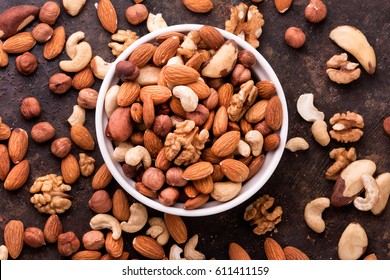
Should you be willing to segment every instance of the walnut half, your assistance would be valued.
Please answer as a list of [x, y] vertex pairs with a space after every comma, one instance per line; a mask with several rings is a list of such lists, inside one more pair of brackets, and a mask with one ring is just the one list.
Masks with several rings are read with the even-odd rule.
[[337, 113], [329, 120], [333, 130], [330, 131], [330, 136], [337, 141], [345, 143], [358, 141], [363, 135], [361, 128], [364, 128], [364, 121], [362, 116], [354, 112], [348, 112], [344, 113]]
[[348, 57], [346, 53], [343, 53], [339, 55], [334, 55], [327, 63], [327, 68], [326, 72], [331, 80], [339, 84], [347, 84], [359, 78], [361, 73], [360, 67], [358, 69], [359, 63], [354, 63], [347, 61]]

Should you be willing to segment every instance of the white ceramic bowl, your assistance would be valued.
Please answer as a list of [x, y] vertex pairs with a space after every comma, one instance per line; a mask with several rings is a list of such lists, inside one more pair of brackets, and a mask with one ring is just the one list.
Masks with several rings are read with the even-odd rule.
[[108, 120], [104, 108], [104, 99], [106, 94], [110, 87], [118, 83], [119, 79], [115, 74], [115, 66], [117, 62], [127, 59], [134, 49], [146, 42], [153, 42], [156, 37], [162, 34], [173, 31], [186, 33], [192, 30], [198, 30], [203, 26], [195, 24], [182, 24], [168, 27], [148, 34], [139, 39], [125, 50], [116, 60], [110, 68], [101, 86], [97, 103], [96, 112], [96, 131], [98, 144], [104, 160], [116, 181], [133, 197], [143, 204], [162, 212], [183, 216], [205, 216], [220, 213], [228, 210], [244, 202], [256, 193], [268, 180], [275, 170], [282, 156], [285, 146], [288, 128], [288, 117], [287, 106], [283, 90], [278, 79], [270, 65], [259, 52], [246, 42], [238, 37], [224, 30], [218, 29], [226, 39], [231, 39], [235, 40], [240, 49], [246, 49], [252, 52], [258, 61], [252, 70], [255, 76], [261, 80], [269, 80], [274, 83], [283, 108], [283, 120], [281, 129], [275, 132], [280, 135], [280, 146], [275, 150], [266, 154], [265, 161], [260, 171], [252, 178], [244, 184], [240, 193], [234, 199], [223, 203], [215, 201], [209, 201], [199, 209], [185, 210], [182, 203], [177, 203], [172, 206], [164, 206], [157, 200], [151, 199], [139, 193], [135, 188], [135, 182], [124, 175], [120, 164], [112, 159], [112, 155], [114, 148], [112, 141], [105, 136], [105, 130]]

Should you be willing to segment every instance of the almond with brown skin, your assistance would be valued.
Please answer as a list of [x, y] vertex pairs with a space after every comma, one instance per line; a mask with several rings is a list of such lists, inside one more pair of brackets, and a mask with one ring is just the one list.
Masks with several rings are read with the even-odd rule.
[[115, 9], [113, 5], [110, 0], [100, 0], [98, 3], [97, 11], [98, 17], [99, 20], [104, 29], [111, 33], [115, 33], [117, 29], [117, 14]]
[[18, 220], [10, 220], [6, 225], [4, 231], [4, 240], [5, 244], [8, 249], [9, 256], [14, 259], [18, 258], [23, 248], [24, 243], [23, 240], [24, 230], [24, 226], [22, 222]]
[[80, 124], [75, 124], [71, 127], [70, 132], [70, 134], [71, 138], [75, 144], [81, 148], [81, 149], [90, 151], [94, 149], [95, 144], [91, 134], [90, 133], [87, 128]]
[[15, 128], [11, 133], [8, 143], [8, 150], [11, 161], [15, 164], [16, 164], [23, 160], [27, 152], [28, 146], [28, 136], [26, 131], [20, 128]]
[[175, 36], [179, 37], [180, 41], [184, 41], [183, 40], [185, 36], [185, 34], [184, 33], [176, 32], [169, 32], [162, 34], [156, 37], [156, 41], [159, 45], [160, 44], [168, 38]]
[[182, 0], [183, 4], [191, 11], [197, 13], [206, 13], [212, 10], [213, 8], [213, 2], [210, 0]]
[[3, 123], [1, 117], [0, 118], [0, 141], [9, 139], [9, 138], [11, 134], [11, 130], [9, 126], [7, 124]]
[[228, 116], [226, 108], [227, 107], [221, 106], [217, 111], [214, 118], [213, 125], [213, 134], [215, 137], [219, 137], [224, 134], [227, 130], [228, 126]]
[[276, 150], [279, 146], [280, 142], [280, 138], [279, 134], [273, 133], [264, 138], [264, 141], [263, 148], [266, 152]]
[[115, 240], [114, 240], [112, 236], [112, 232], [108, 232], [105, 241], [105, 248], [108, 253], [115, 258], [117, 258], [121, 256], [123, 252], [124, 244], [123, 238], [121, 235], [119, 239]]
[[96, 190], [103, 189], [110, 183], [113, 177], [106, 164], [104, 163], [103, 163], [94, 176], [92, 182], [92, 188]]
[[238, 160], [232, 159], [226, 159], [220, 162], [220, 164], [222, 173], [230, 180], [234, 182], [244, 182], [247, 178], [249, 174], [249, 168], [242, 162]]
[[63, 26], [58, 26], [60, 27], [55, 28], [52, 35], [51, 39], [45, 43], [43, 53], [44, 58], [48, 59], [46, 60], [51, 60], [55, 58], [60, 55], [65, 45], [66, 34]]
[[175, 55], [180, 44], [180, 40], [178, 36], [173, 36], [168, 38], [158, 46], [156, 51], [154, 52], [153, 59], [154, 64], [158, 66], [162, 66], [166, 64], [171, 57], [175, 56]]
[[68, 184], [72, 184], [78, 180], [80, 176], [80, 168], [77, 159], [72, 154], [68, 154], [61, 162], [61, 172], [64, 182]]
[[195, 196], [195, 197], [187, 199], [184, 204], [183, 208], [189, 210], [193, 209], [196, 209], [200, 207], [205, 204], [209, 200], [210, 196], [207, 194], [199, 194]]
[[185, 169], [182, 175], [183, 178], [187, 180], [197, 180], [202, 179], [212, 174], [213, 170], [213, 165], [209, 162], [196, 162]]
[[147, 129], [144, 134], [144, 146], [150, 154], [150, 155], [154, 160], [156, 158], [158, 154], [164, 147], [162, 140], [150, 129]]
[[44, 235], [41, 229], [40, 229], [36, 227], [29, 227], [25, 229], [24, 234], [24, 243], [30, 247], [33, 248], [38, 248], [46, 244], [45, 242]]
[[89, 250], [84, 250], [82, 251], [77, 252], [70, 258], [73, 260], [100, 260], [102, 256], [101, 252], [97, 251]]
[[85, 88], [91, 88], [93, 85], [95, 81], [94, 75], [92, 70], [90, 66], [87, 66], [87, 67], [75, 74], [72, 80], [72, 86], [77, 90], [81, 90]]
[[148, 94], [149, 95], [150, 95], [153, 101], [153, 105], [158, 105], [162, 104], [166, 102], [172, 97], [172, 93], [170, 89], [166, 87], [157, 85], [151, 85], [147, 86], [143, 86], [140, 92], [140, 97], [143, 102]]
[[309, 260], [308, 256], [303, 252], [297, 248], [292, 246], [287, 246], [283, 248], [283, 250], [285, 254], [286, 260]]
[[12, 191], [16, 190], [20, 188], [24, 185], [28, 178], [30, 170], [29, 161], [27, 160], [23, 160], [12, 168], [8, 174], [4, 183], [4, 188], [7, 190]]
[[272, 238], [269, 237], [265, 239], [264, 244], [264, 248], [266, 256], [268, 260], [286, 260], [286, 257], [284, 252], [281, 246]]
[[188, 238], [188, 233], [187, 228], [184, 222], [180, 216], [165, 213], [164, 216], [164, 220], [167, 228], [171, 236], [178, 244], [182, 244], [186, 242]]
[[62, 228], [63, 230], [62, 224], [59, 218], [56, 214], [52, 214], [47, 220], [45, 224], [44, 229], [43, 231], [46, 242], [50, 243], [54, 243], [58, 240], [58, 236], [62, 233]]
[[151, 128], [154, 122], [155, 118], [155, 110], [152, 97], [151, 94], [147, 94], [144, 99], [143, 102], [143, 117], [144, 123], [146, 128]]
[[8, 154], [8, 150], [6, 145], [0, 144], [0, 180], [4, 181], [6, 178], [10, 170], [10, 159]]
[[141, 89], [139, 84], [135, 82], [125, 82], [120, 85], [120, 87], [117, 96], [117, 104], [122, 107], [127, 107], [133, 104], [138, 98], [140, 93], [140, 89]]
[[144, 43], [138, 47], [133, 51], [129, 57], [129, 61], [130, 60], [139, 68], [141, 68], [147, 64], [152, 58], [157, 48], [157, 47], [150, 43]]
[[120, 221], [126, 221], [129, 219], [130, 215], [130, 206], [129, 201], [125, 193], [122, 189], [117, 189], [114, 193], [112, 199], [113, 204], [112, 211], [114, 217]]
[[216, 156], [223, 157], [232, 154], [237, 147], [240, 139], [240, 132], [238, 131], [230, 131], [225, 133], [215, 141], [211, 148], [211, 150]]
[[250, 123], [257, 123], [264, 119], [265, 117], [266, 108], [268, 103], [268, 100], [264, 99], [262, 99], [251, 106], [245, 114], [245, 120], [249, 122]]
[[175, 86], [176, 85], [184, 85], [192, 83], [197, 81], [200, 76], [199, 72], [192, 68], [184, 65], [174, 64], [172, 65], [168, 65], [165, 67], [163, 72], [164, 78], [168, 83]]
[[199, 29], [199, 34], [204, 43], [206, 44], [208, 48], [212, 49], [217, 50], [223, 45], [225, 41], [224, 38], [220, 32], [214, 27], [206, 25], [205, 25]]
[[157, 243], [157, 241], [152, 238], [147, 236], [139, 235], [134, 238], [132, 244], [134, 249], [140, 254], [145, 257], [149, 259], [153, 259], [158, 260], [162, 259], [166, 256], [164, 250], [161, 245]]
[[204, 194], [208, 194], [212, 192], [213, 188], [213, 180], [211, 175], [209, 175], [204, 178], [197, 180], [193, 180], [194, 187], [201, 193]]
[[238, 244], [234, 242], [233, 242], [229, 244], [228, 254], [230, 260], [251, 260], [250, 256], [249, 255], [246, 251], [245, 249], [244, 249]]
[[11, 54], [9, 53], [15, 54], [27, 52], [35, 46], [36, 42], [31, 33], [32, 32], [21, 32], [17, 34], [16, 34], [9, 38], [3, 43], [3, 47], [2, 48], [5, 52]]
[[196, 94], [198, 97], [200, 101], [209, 97], [211, 93], [211, 90], [207, 84], [201, 80], [197, 80], [196, 82], [188, 84], [187, 86], [191, 88]]
[[265, 160], [265, 156], [266, 155], [262, 154], [259, 156], [254, 158], [251, 162], [248, 167], [249, 168], [249, 172], [247, 180], [251, 179], [261, 168], [262, 167]]
[[290, 7], [292, 3], [292, 0], [274, 0], [275, 6], [279, 13], [285, 13]]
[[231, 99], [233, 95], [234, 91], [233, 85], [229, 83], [226, 83], [224, 84], [218, 88], [217, 92], [218, 92], [219, 99], [218, 103], [220, 107], [223, 106], [227, 108], [230, 104]]
[[282, 105], [280, 99], [276, 94], [275, 96], [274, 96], [270, 99], [266, 107], [265, 116], [265, 120], [268, 125], [272, 130], [279, 130], [282, 124], [283, 112]]

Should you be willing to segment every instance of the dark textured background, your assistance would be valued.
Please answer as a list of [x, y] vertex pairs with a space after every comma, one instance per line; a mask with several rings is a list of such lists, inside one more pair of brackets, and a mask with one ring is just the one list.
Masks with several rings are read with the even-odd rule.
[[[384, 132], [382, 126], [383, 119], [389, 115], [389, 74], [390, 2], [377, 0], [365, 1], [324, 1], [328, 8], [328, 16], [321, 24], [306, 22], [303, 13], [308, 0], [294, 0], [291, 8], [284, 14], [277, 13], [272, 0], [264, 0], [258, 6], [266, 21], [258, 50], [268, 61], [278, 76], [284, 90], [288, 104], [290, 124], [288, 137], [303, 136], [310, 144], [310, 150], [293, 153], [286, 150], [279, 165], [274, 174], [263, 188], [247, 202], [225, 213], [207, 217], [193, 218], [184, 218], [191, 236], [196, 233], [200, 236], [198, 248], [208, 258], [227, 259], [229, 242], [236, 242], [246, 249], [253, 259], [265, 259], [263, 244], [265, 238], [270, 235], [283, 246], [291, 245], [302, 249], [312, 259], [337, 259], [337, 243], [342, 232], [351, 221], [358, 221], [367, 232], [369, 243], [366, 253], [376, 253], [379, 259], [390, 259], [390, 207], [380, 216], [375, 216], [370, 212], [361, 212], [352, 205], [342, 208], [330, 208], [325, 210], [326, 231], [318, 235], [307, 227], [303, 219], [303, 210], [307, 202], [320, 196], [330, 197], [333, 183], [325, 179], [324, 172], [332, 163], [327, 154], [335, 147], [355, 147], [359, 158], [369, 158], [377, 163], [377, 174], [390, 171], [389, 147], [390, 139]], [[34, 124], [41, 121], [49, 121], [56, 129], [56, 138], [70, 135], [67, 120], [77, 99], [77, 91], [71, 90], [65, 95], [59, 96], [49, 92], [48, 85], [49, 76], [59, 72], [58, 61], [68, 58], [64, 52], [55, 60], [48, 62], [42, 56], [43, 45], [38, 44], [30, 51], [37, 55], [39, 65], [36, 74], [27, 77], [18, 74], [14, 65], [15, 55], [11, 55], [8, 67], [0, 69], [0, 115], [11, 128], [21, 127], [29, 132]], [[375, 50], [377, 57], [377, 69], [373, 76], [363, 71], [360, 79], [348, 85], [341, 86], [330, 81], [325, 73], [325, 63], [332, 56], [343, 51], [328, 38], [329, 32], [338, 25], [353, 25], [362, 30]], [[30, 141], [27, 157], [31, 164], [31, 173], [25, 186], [14, 192], [7, 192], [0, 181], [0, 244], [4, 244], [3, 233], [6, 222], [10, 219], [21, 219], [26, 227], [33, 226], [42, 228], [48, 216], [37, 212], [29, 201], [30, 195], [28, 190], [36, 177], [52, 173], [60, 174], [60, 161], [50, 153], [50, 143], [40, 145]], [[336, 112], [354, 111], [362, 115], [365, 122], [364, 135], [358, 143], [343, 145], [332, 140], [329, 146], [323, 147], [316, 143], [310, 132], [310, 124], [300, 117], [296, 109], [296, 102], [300, 94], [314, 92], [316, 107], [325, 113], [327, 122]], [[231, 1], [213, 0], [214, 8], [209, 14], [195, 14], [187, 10], [179, 0], [161, 1], [145, 0], [144, 3], [152, 13], [162, 13], [168, 24], [193, 23], [207, 24], [222, 28], [230, 13], [229, 8], [241, 1]], [[64, 25], [67, 36], [80, 30], [86, 33], [85, 40], [91, 44], [95, 55], [99, 55], [108, 62], [115, 59], [107, 45], [110, 41], [110, 34], [103, 29], [98, 21], [93, 1], [87, 1], [87, 5], [77, 17], [71, 17], [63, 10], [55, 26]], [[243, 220], [244, 208], [263, 194], [270, 194], [283, 209], [283, 220], [274, 232], [261, 236], [253, 235], [251, 226]], [[81, 178], [72, 186], [73, 206], [65, 213], [60, 215], [65, 231], [73, 230], [80, 239], [85, 232], [90, 230], [89, 221], [94, 214], [86, 204], [93, 192], [90, 178]], [[24, 120], [20, 115], [19, 106], [23, 98], [34, 95], [41, 103], [43, 111], [40, 117], [31, 121]], [[24, 248], [19, 259], [61, 259], [55, 244], [50, 244], [38, 249]], [[292, 49], [284, 43], [284, 30], [291, 26], [301, 27], [308, 37], [305, 46], [298, 50]], [[141, 36], [147, 33], [145, 23], [133, 27], [125, 20], [125, 9], [134, 2], [112, 0], [118, 15], [118, 29], [131, 29]], [[46, 1], [40, 0], [0, 1], [0, 11], [18, 4], [34, 4], [40, 6]], [[130, 258], [141, 258], [131, 247], [132, 234], [124, 234], [125, 250], [130, 251]], [[85, 126], [94, 132], [94, 110], [87, 110], [87, 118]], [[97, 146], [91, 154], [95, 158], [97, 167], [103, 163]], [[112, 193], [119, 185], [113, 181], [107, 189]], [[75, 156], [81, 151], [73, 144], [72, 152]], [[97, 79], [93, 87], [98, 90], [101, 82]], [[149, 209], [149, 216], [162, 214]], [[25, 28], [30, 31], [37, 21]], [[248, 5], [251, 1], [242, 1]], [[169, 247], [165, 246], [167, 254]]]

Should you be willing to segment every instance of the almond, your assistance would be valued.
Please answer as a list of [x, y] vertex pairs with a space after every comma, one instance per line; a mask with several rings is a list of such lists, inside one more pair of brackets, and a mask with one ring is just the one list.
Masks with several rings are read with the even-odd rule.
[[130, 206], [129, 201], [124, 191], [120, 189], [117, 189], [114, 193], [112, 199], [113, 206], [112, 207], [112, 212], [115, 218], [120, 221], [126, 221], [129, 219], [130, 215]]
[[275, 84], [268, 80], [264, 80], [257, 82], [256, 85], [255, 85], [258, 90], [258, 93], [261, 98], [269, 99], [276, 94], [276, 89]]
[[285, 13], [290, 7], [292, 3], [292, 0], [274, 0], [275, 5], [277, 10], [278, 10], [279, 13]]
[[83, 125], [77, 124], [76, 124], [71, 127], [70, 132], [71, 139], [72, 139], [74, 143], [82, 149], [85, 150], [93, 150], [95, 145], [94, 141], [90, 133], [87, 128], [86, 129]]
[[112, 238], [112, 232], [108, 232], [105, 241], [105, 248], [106, 250], [112, 257], [117, 258], [121, 256], [123, 252], [124, 244], [123, 238], [121, 235], [119, 239], [116, 240]]
[[264, 248], [266, 256], [268, 260], [286, 260], [286, 257], [284, 252], [281, 246], [272, 238], [269, 237], [265, 239], [264, 244]]
[[20, 128], [15, 128], [11, 133], [8, 144], [8, 150], [11, 161], [16, 164], [23, 160], [27, 152], [28, 146], [28, 136], [26, 131]]
[[172, 97], [169, 103], [170, 108], [174, 114], [181, 118], [186, 119], [186, 112], [182, 106], [179, 98], [172, 96]]
[[265, 120], [268, 125], [272, 130], [276, 130], [280, 129], [281, 125], [282, 125], [283, 111], [281, 102], [278, 96], [274, 95], [269, 101], [266, 107], [265, 116]]
[[18, 220], [10, 220], [6, 225], [4, 231], [4, 240], [5, 244], [8, 249], [9, 256], [14, 259], [18, 258], [23, 248], [24, 242], [23, 243], [24, 226], [22, 222]]
[[73, 260], [100, 260], [102, 256], [102, 254], [98, 251], [87, 250], [83, 250], [83, 251], [76, 252], [71, 258]]
[[6, 124], [2, 122], [1, 117], [0, 118], [0, 141], [9, 139], [10, 135], [11, 135], [11, 131], [10, 127]]
[[129, 258], [129, 252], [125, 252], [125, 250], [119, 258], [114, 258], [109, 254], [108, 253], [104, 255], [99, 259], [102, 260], [128, 260]]
[[115, 9], [113, 5], [110, 0], [100, 0], [98, 3], [97, 12], [98, 18], [100, 22], [104, 29], [111, 33], [115, 33], [117, 29], [117, 14]]
[[172, 65], [168, 65], [165, 67], [163, 72], [164, 78], [168, 83], [175, 86], [176, 85], [184, 85], [192, 83], [197, 81], [200, 76], [199, 72], [192, 68], [184, 65], [174, 64]]
[[219, 164], [223, 159], [228, 158], [232, 158], [233, 156], [233, 154], [231, 154], [226, 157], [219, 157], [214, 154], [211, 150], [211, 148], [206, 148], [202, 151], [201, 158], [203, 161], [207, 161], [213, 164]]
[[158, 260], [165, 258], [165, 254], [164, 250], [161, 245], [157, 243], [157, 241], [152, 238], [147, 236], [139, 235], [134, 238], [132, 244], [133, 244], [133, 248], [140, 254], [145, 257], [149, 259], [153, 259]]
[[103, 163], [94, 176], [92, 182], [92, 188], [96, 190], [103, 189], [110, 183], [113, 177], [110, 171], [105, 163]]
[[154, 64], [158, 66], [162, 66], [166, 64], [170, 58], [171, 58], [176, 55], [177, 50], [180, 44], [180, 40], [178, 36], [173, 36], [168, 38], [164, 41], [158, 46], [156, 51], [154, 52], [153, 59]]
[[56, 214], [52, 214], [47, 220], [45, 224], [44, 229], [43, 231], [46, 242], [50, 243], [54, 243], [57, 241], [58, 237], [62, 232], [63, 226], [62, 228], [62, 224], [59, 218]]
[[166, 158], [165, 149], [161, 149], [159, 152], [155, 161], [155, 166], [163, 171], [167, 171], [170, 167], [171, 165], [171, 161], [170, 161]]
[[283, 250], [285, 254], [286, 258], [286, 260], [309, 260], [308, 256], [300, 250], [299, 249], [292, 246], [286, 246]]
[[3, 43], [3, 47], [2, 49], [7, 53], [11, 53], [15, 54], [27, 52], [35, 46], [36, 42], [31, 33], [32, 32], [21, 32], [17, 34], [16, 34], [9, 38]]
[[162, 104], [166, 102], [171, 98], [172, 94], [171, 90], [168, 88], [163, 86], [155, 85], [151, 85], [147, 86], [143, 86], [140, 92], [140, 97], [143, 102], [147, 95], [150, 95], [153, 101], [153, 105], [158, 105]]
[[43, 53], [44, 57], [48, 60], [51, 60], [55, 58], [59, 55], [60, 55], [65, 45], [66, 34], [63, 26], [58, 26], [60, 27], [55, 28], [52, 35], [51, 39], [49, 41], [45, 43]]
[[230, 131], [225, 133], [215, 141], [211, 148], [211, 150], [216, 156], [223, 157], [232, 154], [237, 147], [240, 139], [240, 132], [238, 131]]
[[204, 162], [206, 161], [202, 162], [197, 162], [191, 165], [186, 168], [182, 175], [183, 178], [187, 180], [198, 180], [207, 177], [207, 176], [212, 174], [213, 170], [213, 165], [209, 162]]
[[266, 155], [262, 154], [259, 156], [254, 158], [251, 162], [248, 167], [249, 168], [249, 172], [247, 180], [251, 179], [261, 168], [262, 167], [265, 160], [265, 156]]
[[4, 181], [8, 174], [10, 170], [10, 159], [8, 154], [8, 150], [6, 145], [0, 144], [0, 180]]
[[263, 147], [266, 152], [276, 150], [278, 147], [280, 143], [280, 138], [279, 134], [273, 133], [264, 138], [264, 142]]
[[65, 158], [62, 159], [61, 164], [61, 171], [64, 182], [68, 184], [72, 184], [78, 180], [80, 176], [80, 168], [77, 159], [72, 154], [68, 154]]
[[146, 94], [143, 101], [143, 117], [144, 123], [146, 128], [151, 128], [154, 122], [155, 118], [155, 110], [152, 97], [150, 94]]
[[182, 244], [186, 242], [188, 238], [188, 235], [187, 228], [184, 222], [180, 216], [165, 213], [164, 216], [164, 220], [167, 228], [171, 236], [178, 244]]
[[213, 134], [215, 137], [219, 137], [224, 134], [227, 130], [228, 126], [228, 116], [226, 107], [222, 106], [217, 110], [217, 111], [214, 118], [213, 125]]
[[211, 90], [207, 84], [201, 80], [197, 80], [196, 82], [188, 84], [187, 86], [191, 88], [197, 95], [199, 99], [200, 101], [209, 97], [211, 93]]
[[377, 256], [375, 256], [377, 255], [373, 253], [368, 255], [363, 259], [366, 260], [378, 260]]
[[234, 242], [233, 242], [229, 244], [228, 254], [230, 260], [251, 260], [251, 259], [248, 253], [238, 244]]
[[223, 45], [225, 41], [223, 36], [222, 35], [216, 28], [211, 26], [205, 25], [199, 29], [199, 34], [201, 38], [208, 48], [212, 49], [217, 50]]
[[234, 91], [233, 85], [229, 83], [226, 83], [224, 84], [218, 88], [217, 93], [218, 91], [219, 100], [218, 102], [219, 106], [223, 106], [227, 108], [230, 104]]
[[[205, 204], [209, 200], [210, 196], [207, 194], [199, 194], [195, 196], [195, 197], [187, 199], [184, 204], [183, 208], [189, 210], [193, 209], [196, 209], [200, 207]], [[186, 194], [188, 195], [187, 192]]]
[[150, 155], [154, 160], [156, 158], [158, 154], [164, 147], [162, 140], [150, 129], [147, 129], [144, 134], [144, 146], [150, 154]]
[[247, 178], [249, 174], [249, 169], [243, 162], [233, 159], [226, 159], [222, 161], [221, 161], [220, 165], [222, 169], [221, 169], [223, 174], [230, 180], [234, 182], [244, 182]]
[[178, 32], [168, 32], [163, 34], [162, 34], [156, 37], [156, 41], [159, 45], [160, 44], [167, 39], [174, 36], [179, 37], [180, 41], [184, 40], [185, 34]]
[[4, 183], [4, 188], [7, 190], [12, 191], [16, 190], [20, 188], [24, 185], [28, 178], [30, 170], [29, 161], [27, 160], [23, 160], [12, 168], [8, 174]]
[[155, 46], [150, 43], [144, 43], [136, 48], [130, 55], [128, 60], [130, 60], [139, 68], [141, 68], [147, 64], [152, 58], [157, 48], [157, 46]]
[[75, 74], [72, 80], [72, 86], [77, 90], [81, 90], [85, 88], [91, 88], [95, 81], [93, 72], [90, 66], [87, 66], [87, 67]]
[[250, 123], [257, 123], [264, 119], [265, 115], [266, 108], [268, 103], [268, 100], [264, 99], [262, 99], [251, 106], [245, 114], [245, 120]]
[[120, 85], [120, 87], [117, 96], [117, 104], [122, 107], [127, 107], [131, 105], [136, 101], [139, 96], [140, 92], [140, 88], [141, 89], [139, 84], [135, 82], [125, 82]]
[[199, 71], [203, 63], [207, 61], [206, 57], [201, 52], [197, 52], [184, 64], [187, 66], [193, 68], [198, 71]]
[[197, 13], [206, 13], [213, 9], [213, 4], [211, 0], [182, 0], [183, 4], [191, 11]]
[[201, 193], [204, 194], [208, 194], [212, 192], [213, 188], [213, 180], [211, 175], [209, 175], [204, 178], [197, 180], [193, 180], [193, 183], [196, 189], [197, 190]]

